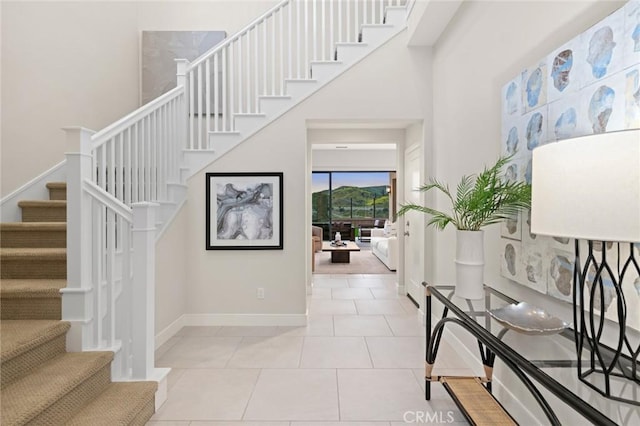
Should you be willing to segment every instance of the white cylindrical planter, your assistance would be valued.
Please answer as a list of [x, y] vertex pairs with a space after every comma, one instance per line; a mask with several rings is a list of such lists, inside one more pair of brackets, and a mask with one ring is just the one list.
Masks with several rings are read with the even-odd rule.
[[483, 282], [484, 268], [484, 250], [483, 243], [484, 231], [468, 231], [456, 230], [456, 257], [455, 261], [456, 269], [456, 278], [455, 295], [462, 298], [478, 300], [484, 298]]

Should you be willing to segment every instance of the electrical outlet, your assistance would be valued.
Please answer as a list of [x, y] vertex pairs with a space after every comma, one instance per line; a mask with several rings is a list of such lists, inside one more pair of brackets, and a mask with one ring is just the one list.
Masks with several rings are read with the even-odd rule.
[[265, 297], [264, 288], [257, 288], [257, 299], [264, 299]]

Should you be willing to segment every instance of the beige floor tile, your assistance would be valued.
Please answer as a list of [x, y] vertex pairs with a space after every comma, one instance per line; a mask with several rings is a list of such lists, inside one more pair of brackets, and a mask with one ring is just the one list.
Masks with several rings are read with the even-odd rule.
[[282, 422], [271, 422], [249, 421], [195, 421], [191, 422], [189, 426], [289, 426], [290, 422], [286, 421]]
[[390, 282], [382, 279], [372, 278], [350, 278], [348, 281], [349, 287], [354, 288], [391, 288], [396, 287]]
[[242, 337], [249, 336], [273, 336], [277, 334], [277, 326], [225, 326], [221, 327], [217, 335], [221, 337], [226, 336]]
[[340, 404], [340, 419], [344, 421], [403, 421], [406, 412], [420, 410], [431, 410], [431, 404], [424, 400], [424, 395], [417, 383], [412, 371], [407, 369], [366, 369], [362, 370], [342, 369], [338, 371], [338, 381]]
[[349, 315], [347, 316], [335, 316], [334, 318], [335, 336], [391, 336], [392, 333], [383, 315], [374, 316], [376, 315], [361, 316], [355, 315]]
[[392, 273], [390, 274], [362, 274], [361, 273], [360, 278], [367, 279], [374, 279], [382, 281], [386, 283], [393, 284], [397, 283], [397, 273]]
[[407, 313], [398, 300], [356, 300], [355, 302], [357, 309], [359, 315], [405, 315]]
[[373, 299], [373, 296], [369, 288], [335, 288], [331, 290], [333, 299], [348, 299], [352, 300], [357, 299]]
[[389, 422], [291, 422], [291, 426], [389, 426]]
[[159, 367], [194, 368], [220, 368], [224, 367], [240, 343], [241, 337], [183, 337], [180, 341], [169, 349], [155, 364]]
[[188, 337], [210, 337], [215, 336], [218, 331], [220, 330], [221, 326], [185, 326], [176, 334], [177, 336]]
[[170, 390], [184, 373], [186, 369], [175, 368], [171, 368], [171, 370], [168, 375], [167, 378], [167, 389]]
[[303, 341], [303, 337], [291, 336], [277, 336], [273, 337], [244, 337], [226, 366], [229, 368], [297, 368], [299, 365]]
[[398, 293], [398, 290], [394, 288], [372, 288], [370, 289], [375, 299], [399, 299], [406, 296]]
[[386, 320], [395, 336], [425, 336], [426, 332], [425, 326], [422, 323], [422, 318], [416, 314], [411, 314], [407, 315], [385, 315]]
[[308, 421], [319, 420], [338, 420], [338, 399], [336, 377], [336, 371], [331, 369], [284, 369], [280, 370], [264, 369], [261, 373], [244, 415], [244, 420], [304, 420]]
[[[453, 369], [472, 369], [472, 366], [465, 362], [458, 352], [458, 349], [446, 340], [446, 336], [444, 336], [441, 341], [439, 347], [436, 357], [435, 366], [442, 368]], [[479, 351], [477, 354], [478, 359], [480, 359]]]
[[403, 297], [405, 298], [400, 298], [399, 301], [400, 303], [407, 313], [412, 314], [417, 314], [419, 310], [419, 308], [407, 297]]
[[146, 423], [146, 426], [190, 426], [190, 422], [188, 421], [151, 421]]
[[424, 339], [421, 337], [367, 337], [366, 340], [373, 363], [374, 368], [419, 368], [424, 366]]
[[160, 358], [176, 344], [181, 340], [181, 336], [174, 336], [169, 339], [166, 342], [156, 349], [155, 354], [155, 359], [156, 361]]
[[333, 289], [329, 287], [324, 288], [322, 287], [313, 287], [312, 292], [311, 299], [331, 299], [332, 297], [332, 291]]
[[331, 300], [313, 299], [309, 305], [309, 313], [313, 315], [354, 315], [357, 313], [354, 301], [350, 300]]
[[371, 362], [365, 341], [363, 337], [306, 337], [304, 342], [300, 368], [372, 368]]
[[348, 283], [347, 278], [332, 278], [326, 275], [314, 275], [312, 280], [313, 284], [312, 288], [345, 288], [349, 286]]
[[240, 420], [257, 381], [260, 370], [256, 369], [195, 369], [186, 371], [169, 392], [167, 401], [163, 405], [150, 420]]
[[282, 326], [278, 327], [277, 335], [282, 336], [334, 336], [333, 315], [309, 315], [307, 318], [307, 326]]

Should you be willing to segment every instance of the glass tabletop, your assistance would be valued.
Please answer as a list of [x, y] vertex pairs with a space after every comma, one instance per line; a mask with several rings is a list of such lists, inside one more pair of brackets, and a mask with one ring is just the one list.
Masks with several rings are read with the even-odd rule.
[[[440, 326], [438, 319], [444, 316], [448, 318], [442, 326], [453, 331], [454, 327], [448, 324], [463, 319], [456, 326], [464, 328], [478, 340], [474, 355], [500, 379], [488, 385], [496, 398], [510, 412], [516, 413], [523, 406], [539, 419], [544, 419], [545, 415], [531, 389], [527, 387], [514, 369], [520, 369], [535, 387], [562, 424], [577, 424], [576, 421], [585, 421], [585, 411], [596, 410], [591, 421], [597, 425], [600, 414], [619, 425], [640, 425], [640, 406], [632, 404], [640, 400], [640, 387], [637, 382], [623, 377], [610, 376], [609, 385], [613, 399], [605, 397], [578, 379], [578, 352], [575, 333], [570, 324], [549, 314], [539, 307], [520, 302], [490, 287], [485, 286], [485, 298], [480, 300], [468, 300], [454, 296], [454, 286], [426, 286], [427, 312], [433, 315], [432, 320], [427, 319], [427, 334], [435, 333], [426, 339], [437, 349], [437, 330]], [[585, 378], [600, 389], [605, 386], [602, 374], [594, 373]], [[589, 367], [592, 352], [583, 350], [580, 357], [583, 370]], [[632, 367], [631, 359], [622, 357], [618, 361], [619, 367], [629, 372]], [[600, 349], [605, 357], [614, 352], [605, 347]], [[618, 401], [614, 398], [628, 399], [631, 403]], [[519, 404], [512, 403], [515, 396]], [[435, 353], [436, 366], [439, 361]], [[432, 304], [430, 299], [437, 299]]]

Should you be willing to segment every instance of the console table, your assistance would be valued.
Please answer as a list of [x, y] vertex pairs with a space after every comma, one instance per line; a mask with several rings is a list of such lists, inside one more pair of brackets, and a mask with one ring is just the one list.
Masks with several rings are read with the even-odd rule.
[[[489, 310], [503, 307], [519, 302], [490, 287], [485, 286], [485, 299], [478, 301], [461, 299], [453, 295], [454, 286], [433, 286], [423, 283], [425, 288], [426, 327], [425, 384], [425, 399], [429, 400], [431, 396], [431, 382], [436, 381], [446, 382], [446, 378], [434, 376], [432, 372], [445, 326], [453, 326], [463, 329], [476, 338], [486, 377], [475, 379], [483, 383], [487, 391], [492, 392], [492, 373], [496, 358], [515, 375], [531, 394], [531, 404], [537, 404], [552, 425], [562, 424], [543, 393], [549, 393], [593, 424], [599, 425], [636, 424], [640, 419], [640, 407], [604, 398], [577, 380], [574, 332], [569, 328], [556, 335], [525, 335], [504, 327], [488, 314]], [[618, 389], [625, 397], [638, 398], [640, 390], [636, 384], [626, 382]], [[433, 300], [442, 305], [442, 317], [436, 324], [432, 324]], [[607, 416], [593, 406], [607, 407]], [[620, 361], [628, 364], [631, 359], [625, 358]], [[537, 389], [540, 384], [545, 390]], [[528, 405], [528, 401], [520, 401]]]

